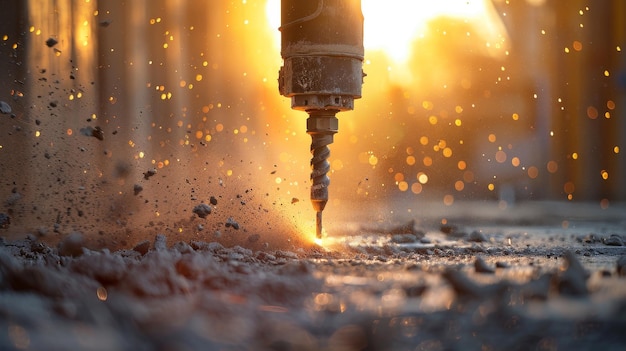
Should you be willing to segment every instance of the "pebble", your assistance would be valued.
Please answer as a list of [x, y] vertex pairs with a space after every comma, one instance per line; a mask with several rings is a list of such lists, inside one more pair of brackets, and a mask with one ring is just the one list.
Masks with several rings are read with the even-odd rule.
[[496, 264], [496, 268], [509, 268], [510, 266], [507, 262], [501, 261], [497, 261]]
[[192, 211], [196, 215], [201, 218], [205, 218], [210, 214], [212, 209], [211, 208], [208, 204], [202, 203], [195, 206]]
[[156, 168], [152, 168], [143, 173], [145, 181], [146, 180], [147, 180], [151, 177], [155, 175], [157, 172]]
[[612, 234], [609, 238], [605, 239], [604, 244], [610, 246], [624, 246], [624, 243], [622, 239], [619, 235], [615, 234]]
[[54, 38], [50, 37], [46, 40], [45, 44], [49, 47], [52, 47], [58, 44], [58, 40]]
[[236, 221], [231, 217], [229, 217], [226, 222], [225, 225], [227, 227], [231, 227], [235, 229], [236, 230], [238, 230], [240, 227], [239, 223]]
[[135, 196], [139, 194], [142, 190], [143, 192], [143, 188], [142, 186], [138, 184], [134, 184], [133, 189], [134, 194]]
[[475, 261], [474, 264], [475, 269], [477, 273], [491, 273], [489, 274], [495, 273], [495, 269], [487, 264], [482, 257], [478, 256]]
[[482, 233], [478, 231], [472, 231], [469, 235], [467, 239], [467, 241], [474, 242], [487, 242], [488, 240], [486, 236]]
[[0, 101], [0, 113], [4, 114], [8, 114], [12, 112], [12, 110], [9, 104], [3, 101]]
[[589, 275], [579, 261], [574, 253], [570, 251], [566, 251], [564, 255], [567, 267], [563, 273], [556, 277], [556, 286], [558, 290], [562, 295], [571, 296], [586, 296], [588, 292], [586, 281]]

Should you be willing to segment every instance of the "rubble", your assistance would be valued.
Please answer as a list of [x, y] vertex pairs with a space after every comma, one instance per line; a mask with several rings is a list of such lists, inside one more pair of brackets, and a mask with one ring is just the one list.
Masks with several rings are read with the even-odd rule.
[[[483, 256], [493, 255], [497, 248], [491, 248], [477, 257], [470, 256], [460, 247], [453, 249], [447, 247], [398, 249], [415, 243], [390, 243], [375, 256], [350, 250], [343, 252], [295, 250], [254, 251], [242, 246], [227, 247], [217, 242], [196, 241], [176, 241], [169, 247], [167, 235], [157, 234], [153, 241], [144, 240], [134, 245], [132, 250], [88, 250], [80, 233], [73, 233], [64, 239], [58, 250], [48, 247], [34, 236], [0, 245], [0, 312], [29, 335], [32, 349], [50, 348], [43, 336], [52, 332], [65, 337], [58, 339], [57, 349], [85, 349], [83, 342], [88, 339], [91, 345], [105, 334], [107, 339], [99, 344], [105, 348], [150, 349], [157, 345], [190, 350], [219, 349], [275, 349], [276, 344], [303, 347], [302, 336], [313, 351], [323, 345], [350, 345], [378, 350], [401, 349], [429, 346], [454, 349], [462, 339], [465, 348], [472, 335], [480, 335], [482, 342], [507, 348], [534, 348], [541, 339], [549, 338], [570, 349], [586, 346], [614, 349], [626, 341], [620, 332], [625, 326], [619, 307], [626, 305], [626, 292], [614, 291], [611, 299], [602, 294], [603, 288], [587, 289], [588, 272], [573, 252], [563, 252], [565, 266], [530, 274], [523, 280], [494, 279], [501, 273], [481, 275], [482, 270], [493, 272]], [[499, 261], [498, 267], [505, 263], [507, 272], [522, 272], [533, 265], [514, 260]], [[595, 299], [584, 299], [572, 310], [563, 310], [563, 298], [585, 297], [593, 294]], [[15, 339], [0, 338], [0, 349], [15, 349]], [[626, 260], [617, 259], [617, 271], [623, 275]], [[580, 330], [575, 342], [571, 342], [571, 330]], [[437, 340], [439, 344], [427, 344], [428, 340]]]
[[195, 206], [192, 211], [195, 214], [199, 217], [204, 219], [205, 218], [210, 214], [212, 210], [210, 206], [204, 203], [202, 203]]

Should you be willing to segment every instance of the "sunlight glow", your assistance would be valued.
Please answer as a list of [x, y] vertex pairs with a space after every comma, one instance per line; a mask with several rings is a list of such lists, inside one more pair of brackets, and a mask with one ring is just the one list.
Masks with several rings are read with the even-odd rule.
[[480, 34], [488, 34], [482, 39], [491, 40], [498, 35], [496, 29], [498, 20], [493, 12], [491, 3], [484, 0], [445, 0], [422, 2], [411, 0], [390, 0], [386, 1], [372, 0], [362, 0], [362, 9], [365, 18], [364, 33], [364, 46], [371, 50], [383, 50], [397, 63], [402, 63], [407, 61], [410, 55], [411, 45], [414, 40], [424, 36], [429, 21], [439, 17], [447, 17], [461, 19], [475, 25]]
[[[426, 33], [428, 23], [434, 19], [441, 17], [446, 17], [463, 20], [472, 25], [481, 39], [489, 46], [493, 45], [494, 47], [503, 42], [506, 36], [506, 31], [495, 10], [490, 0], [444, 0], [424, 2], [412, 0], [390, 0], [386, 1], [374, 0], [362, 0], [362, 11], [364, 15], [364, 46], [366, 50], [382, 50], [397, 64], [406, 62], [410, 56], [412, 43], [418, 38], [423, 37]], [[266, 14], [271, 27], [280, 28], [280, 0], [268, 0], [266, 6]], [[276, 31], [276, 45], [280, 46], [280, 33]]]

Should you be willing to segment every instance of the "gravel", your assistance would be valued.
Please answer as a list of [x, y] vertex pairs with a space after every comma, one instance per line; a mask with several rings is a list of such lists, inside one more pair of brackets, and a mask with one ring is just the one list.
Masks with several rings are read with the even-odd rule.
[[[626, 318], [626, 256], [598, 249], [593, 256], [586, 256], [574, 245], [588, 245], [575, 236], [544, 239], [508, 234], [488, 234], [495, 239], [478, 249], [463, 241], [444, 241], [448, 234], [423, 230], [428, 240], [400, 240], [393, 234], [386, 228], [373, 234], [328, 238], [327, 250], [318, 247], [255, 251], [244, 246], [254, 234], [242, 238], [241, 245], [227, 247], [219, 243], [196, 240], [187, 242], [159, 233], [151, 240], [142, 240], [130, 248], [111, 252], [107, 249], [92, 250], [84, 246], [83, 234], [76, 232], [65, 237], [57, 247], [49, 247], [33, 235], [21, 240], [0, 242], [0, 349], [93, 350], [451, 350], [472, 349], [507, 350], [548, 349], [582, 350], [587, 349], [620, 350], [626, 345]], [[609, 262], [608, 266], [589, 265], [591, 259]], [[514, 238], [512, 245], [499, 237]]]

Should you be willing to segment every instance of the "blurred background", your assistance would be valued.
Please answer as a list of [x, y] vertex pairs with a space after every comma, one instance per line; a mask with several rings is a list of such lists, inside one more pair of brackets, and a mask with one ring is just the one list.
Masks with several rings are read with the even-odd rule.
[[[123, 247], [148, 233], [164, 232], [195, 237], [230, 235], [229, 219], [242, 224], [251, 243], [269, 233], [290, 233], [311, 229], [314, 217], [309, 202], [309, 144], [304, 113], [290, 110], [290, 101], [278, 94], [277, 78], [280, 65], [280, 0], [199, 1], [167, 0], [103, 1], [90, 0], [22, 1], [1, 0], [0, 19], [0, 100], [4, 102], [0, 123], [0, 211], [12, 219], [2, 230], [8, 233], [34, 232], [48, 237], [77, 230], [92, 234], [103, 245], [109, 238]], [[488, 201], [503, 210], [528, 201], [581, 202], [604, 210], [626, 200], [626, 3], [620, 0], [559, 2], [555, 0], [442, 0], [435, 2], [361, 0], [365, 21], [365, 85], [354, 111], [339, 114], [339, 131], [331, 148], [331, 185], [327, 219], [345, 220], [354, 206], [387, 217], [386, 203], [412, 210], [438, 205], [446, 207]], [[201, 223], [192, 212], [193, 206], [217, 198], [214, 213]], [[376, 211], [366, 208], [365, 204], [376, 204]]]

